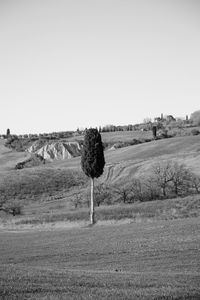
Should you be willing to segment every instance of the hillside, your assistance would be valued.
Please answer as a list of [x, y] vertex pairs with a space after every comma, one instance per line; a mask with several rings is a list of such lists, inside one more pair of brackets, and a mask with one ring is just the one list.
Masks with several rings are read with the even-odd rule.
[[170, 160], [172, 159], [184, 164], [197, 174], [200, 174], [200, 166], [199, 162], [200, 156], [200, 136], [189, 136], [187, 137], [181, 137], [154, 141], [138, 145], [128, 147], [108, 152], [107, 152], [106, 156], [106, 160], [109, 165], [107, 169], [108, 175], [104, 174], [108, 179], [115, 180], [125, 177], [129, 178], [134, 175], [141, 175], [146, 172], [151, 165], [156, 162], [160, 160]]
[[4, 146], [6, 140], [0, 139], [0, 173], [3, 172], [12, 170], [15, 168], [16, 164], [27, 159], [31, 157], [30, 153], [22, 152], [17, 152]]
[[[184, 164], [197, 174], [200, 174], [200, 166], [199, 162], [200, 158], [200, 136], [184, 136], [186, 137], [181, 137], [159, 140], [154, 141], [137, 145], [131, 146], [113, 150], [107, 150], [105, 153], [106, 167], [103, 176], [99, 180], [103, 182], [108, 181], [111, 183], [113, 182], [122, 181], [122, 183], [136, 175], [140, 175], [145, 172], [153, 163], [162, 160], [166, 160], [173, 159], [180, 162]], [[53, 162], [51, 167], [70, 168], [80, 168], [80, 157], [69, 160]]]
[[[4, 141], [0, 139], [0, 181], [1, 197], [7, 201], [16, 199], [23, 200], [24, 204], [30, 203], [37, 201], [57, 201], [61, 199], [69, 204], [73, 197], [80, 197], [75, 195], [81, 195], [82, 200], [86, 201], [82, 192], [86, 190], [88, 184], [88, 180], [81, 170], [80, 161], [80, 157], [70, 158], [72, 159], [56, 160], [41, 165], [41, 166], [28, 168], [19, 170], [14, 169], [17, 163], [27, 158], [30, 154], [27, 152], [15, 152], [4, 147]], [[154, 162], [158, 162], [162, 160], [166, 160], [173, 159], [184, 164], [197, 174], [200, 174], [200, 136], [188, 136], [182, 137], [159, 140], [114, 150], [109, 150], [105, 151], [105, 156], [106, 164], [103, 176], [101, 176], [95, 183], [104, 183], [110, 185], [116, 185], [120, 184], [121, 187], [132, 181], [132, 179], [148, 173], [149, 168]]]

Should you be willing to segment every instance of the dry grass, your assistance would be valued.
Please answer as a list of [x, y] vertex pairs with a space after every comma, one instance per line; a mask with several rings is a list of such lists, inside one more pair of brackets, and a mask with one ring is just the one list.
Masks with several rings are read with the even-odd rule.
[[[194, 217], [200, 217], [200, 195], [172, 199], [162, 201], [160, 200], [148, 202], [122, 205], [101, 206], [96, 208], [96, 218], [97, 222], [108, 221], [118, 221], [126, 219], [130, 222], [151, 222], [157, 220], [169, 220]], [[41, 225], [45, 227], [47, 223], [50, 226], [59, 222], [63, 222], [70, 223], [85, 222], [89, 221], [89, 208], [75, 209], [70, 209], [67, 201], [63, 201], [58, 203], [54, 202], [40, 204], [25, 207], [24, 215], [8, 219], [9, 218], [4, 219], [3, 227], [6, 228], [17, 228], [16, 229], [22, 225], [26, 226], [33, 225]]]
[[199, 278], [200, 262], [199, 252], [200, 242], [199, 232], [200, 228], [200, 218], [191, 218], [171, 221], [160, 221], [149, 223], [135, 223], [127, 225], [113, 226], [97, 226], [70, 230], [19, 232], [0, 232], [0, 299], [8, 299], [98, 299], [137, 299], [144, 300], [167, 299], [186, 300], [200, 298]]
[[12, 149], [7, 148], [4, 146], [5, 142], [5, 140], [0, 139], [0, 173], [12, 170], [15, 166], [16, 164], [30, 157], [30, 154], [22, 152], [17, 152], [10, 150]]
[[[152, 138], [152, 131], [143, 131], [137, 130], [139, 131], [123, 131], [107, 132], [103, 132], [101, 133], [102, 139], [103, 142], [108, 143], [127, 142], [128, 142], [134, 139], [141, 139]], [[71, 138], [66, 139], [70, 141], [79, 140], [83, 140], [84, 138], [84, 136], [80, 136], [73, 137]]]

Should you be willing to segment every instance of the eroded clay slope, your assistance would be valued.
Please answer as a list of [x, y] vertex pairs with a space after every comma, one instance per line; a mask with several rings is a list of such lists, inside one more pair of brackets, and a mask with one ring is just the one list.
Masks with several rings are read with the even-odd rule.
[[46, 160], [51, 160], [49, 161], [55, 160], [59, 160], [68, 159], [82, 155], [81, 154], [81, 145], [77, 142], [65, 142], [59, 141], [50, 143], [46, 143], [46, 144], [42, 146], [36, 141], [31, 147], [27, 149], [28, 152], [40, 155], [41, 156]]

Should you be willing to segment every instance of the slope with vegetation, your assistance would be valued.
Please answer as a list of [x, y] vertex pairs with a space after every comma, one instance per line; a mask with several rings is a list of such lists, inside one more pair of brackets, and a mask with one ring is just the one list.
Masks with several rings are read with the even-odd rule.
[[[163, 199], [162, 188], [156, 180], [152, 167], [159, 163], [164, 163], [171, 162], [173, 168], [175, 161], [183, 172], [187, 171], [190, 176], [180, 183], [179, 187], [184, 187], [184, 193], [180, 193], [176, 194], [174, 188], [174, 182], [172, 178], [166, 188], [167, 193], [165, 198], [182, 197], [191, 194], [199, 193], [199, 181], [198, 176], [200, 172], [199, 157], [200, 159], [199, 136], [185, 136], [159, 140], [149, 142], [113, 150], [105, 150], [105, 156], [106, 164], [104, 174], [97, 182], [95, 193], [96, 205], [126, 203], [132, 203], [150, 200]], [[55, 160], [50, 163], [43, 164], [38, 167], [32, 167], [15, 171], [16, 164], [23, 158], [27, 158], [30, 154], [26, 152], [15, 152], [10, 150], [3, 146], [3, 141], [1, 140], [0, 159], [3, 162], [0, 166], [0, 174], [1, 204], [5, 207], [10, 207], [14, 201], [17, 206], [23, 207], [22, 211], [26, 211], [27, 206], [33, 207], [34, 215], [38, 213], [40, 205], [46, 205], [47, 209], [52, 206], [51, 213], [58, 213], [59, 209], [53, 207], [64, 207], [68, 210], [70, 209], [87, 207], [89, 199], [89, 193], [88, 180], [81, 170], [80, 163], [80, 157], [77, 157], [65, 160]], [[111, 140], [116, 138], [116, 133], [109, 133]], [[125, 139], [130, 138], [131, 132], [124, 133]], [[109, 138], [108, 133], [105, 133], [107, 141]], [[122, 143], [123, 134], [120, 132]], [[104, 133], [101, 138], [105, 139]]]

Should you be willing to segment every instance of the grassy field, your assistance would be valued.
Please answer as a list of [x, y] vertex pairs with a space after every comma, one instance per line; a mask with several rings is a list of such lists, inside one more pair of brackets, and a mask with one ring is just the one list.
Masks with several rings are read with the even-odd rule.
[[[70, 202], [72, 196], [78, 190], [85, 189], [87, 185], [87, 180], [81, 172], [80, 163], [80, 158], [49, 163], [38, 167], [34, 167], [21, 170], [14, 170], [15, 164], [27, 158], [28, 154], [21, 152], [14, 152], [4, 147], [4, 141], [0, 140], [0, 187], [1, 197], [5, 196], [12, 200], [17, 199], [23, 202], [22, 215], [13, 217], [0, 211], [0, 299], [114, 299], [155, 299], [196, 300], [200, 299], [200, 234], [200, 196], [196, 195], [180, 198], [122, 205], [102, 206], [96, 209], [97, 224], [93, 227], [87, 226], [89, 218], [88, 208], [72, 209]], [[106, 164], [104, 174], [97, 182], [103, 182], [109, 184], [124, 184], [135, 176], [147, 174], [150, 166], [156, 161], [173, 159], [184, 164], [197, 174], [200, 174], [200, 136], [187, 136], [154, 141], [146, 143], [105, 152]], [[104, 133], [102, 139], [114, 142], [131, 140], [133, 132], [121, 133]]]
[[12, 170], [18, 162], [22, 161], [30, 157], [30, 154], [23, 152], [16, 152], [4, 146], [6, 140], [0, 139], [0, 173]]
[[189, 218], [179, 220], [142, 223], [136, 223], [125, 225], [98, 226], [75, 229], [71, 230], [35, 231], [0, 232], [0, 299], [114, 299], [174, 299], [178, 300], [189, 299], [200, 299], [200, 234], [200, 218]]
[[[148, 138], [149, 139], [153, 137], [152, 135], [152, 131], [142, 131], [139, 130], [135, 131], [124, 131], [106, 132], [101, 132], [102, 140], [103, 142], [107, 143], [111, 143], [124, 142], [128, 142], [134, 139], [144, 139]], [[77, 136], [73, 137], [67, 139], [70, 141], [79, 140], [83, 140], [85, 136], [81, 135], [79, 136]]]
[[[141, 203], [109, 205], [111, 206], [104, 205], [95, 208], [95, 212], [97, 224], [103, 224], [101, 223], [109, 224], [125, 220], [126, 223], [139, 222], [151, 222], [161, 220], [170, 220], [195, 217], [200, 217], [200, 195], [194, 195], [183, 198], [168, 199], [163, 201], [159, 200]], [[76, 209], [70, 208], [68, 201], [60, 199], [56, 201], [44, 202], [42, 203], [37, 201], [29, 205], [24, 206], [22, 213], [22, 215], [14, 217], [3, 214], [0, 220], [0, 229], [18, 230], [22, 229], [33, 228], [44, 229], [49, 228], [53, 229], [59, 227], [79, 227], [83, 224], [88, 224], [89, 216], [89, 210], [87, 207]]]

